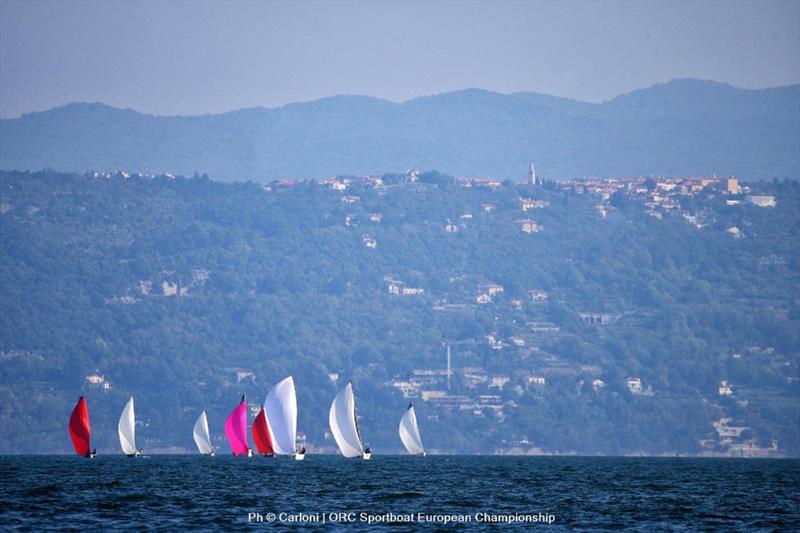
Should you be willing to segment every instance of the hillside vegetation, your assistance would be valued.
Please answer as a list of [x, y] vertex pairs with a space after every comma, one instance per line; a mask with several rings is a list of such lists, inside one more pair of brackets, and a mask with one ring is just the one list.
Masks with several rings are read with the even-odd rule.
[[[732, 448], [713, 424], [744, 428], [734, 441], [789, 455], [800, 454], [798, 363], [800, 359], [800, 186], [789, 180], [751, 184], [751, 194], [775, 195], [777, 206], [729, 205], [718, 184], [681, 199], [681, 208], [652, 217], [638, 197], [618, 191], [605, 201], [579, 188], [558, 185], [469, 187], [437, 172], [422, 173], [415, 183], [403, 175], [280, 184], [220, 183], [203, 177], [187, 178], [1, 172], [0, 179], [0, 453], [68, 452], [67, 419], [77, 397], [87, 395], [98, 449], [117, 450], [116, 423], [128, 395], [135, 395], [144, 449], [193, 448], [190, 430], [201, 409], [207, 409], [213, 437], [222, 448], [222, 422], [244, 391], [255, 406], [283, 376], [294, 374], [300, 409], [299, 427], [313, 449], [333, 446], [326, 434], [328, 409], [337, 389], [353, 380], [364, 437], [379, 453], [400, 451], [396, 425], [408, 401], [401, 390], [409, 385], [427, 447], [441, 452], [726, 453]], [[452, 373], [449, 392], [445, 376], [447, 343], [451, 346]], [[85, 379], [101, 374], [108, 390]], [[520, 231], [526, 220], [536, 223], [536, 231]], [[722, 380], [732, 387], [731, 395], [720, 394]], [[522, 211], [522, 199], [530, 199], [534, 208]]]

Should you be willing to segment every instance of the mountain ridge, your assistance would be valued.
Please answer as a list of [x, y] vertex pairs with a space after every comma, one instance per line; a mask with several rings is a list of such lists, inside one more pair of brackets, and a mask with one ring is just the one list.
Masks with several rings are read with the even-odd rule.
[[438, 93], [417, 96], [397, 102], [388, 99], [366, 95], [342, 93], [310, 100], [296, 101], [274, 106], [253, 105], [215, 113], [202, 113], [190, 115], [175, 115], [151, 113], [130, 107], [120, 107], [100, 101], [78, 101], [70, 102], [44, 110], [27, 112], [17, 117], [4, 118], [0, 121], [13, 121], [66, 109], [80, 107], [132, 112], [142, 116], [158, 118], [198, 118], [217, 117], [249, 111], [274, 111], [289, 107], [300, 106], [334, 100], [355, 99], [385, 103], [394, 106], [400, 106], [421, 100], [434, 99], [439, 97], [469, 93], [513, 97], [533, 97], [577, 104], [593, 107], [602, 106], [640, 93], [678, 86], [710, 86], [721, 89], [753, 93], [792, 91], [800, 92], [800, 84], [792, 84], [756, 89], [738, 87], [728, 83], [696, 78], [677, 78], [666, 82], [661, 82], [645, 87], [626, 92], [600, 102], [593, 102], [533, 91], [520, 91], [505, 93], [477, 87], [471, 87]]
[[718, 82], [682, 79], [630, 92], [598, 104], [530, 92], [504, 94], [475, 88], [413, 98], [399, 103], [368, 96], [342, 95], [272, 107], [250, 107], [217, 114], [161, 116], [96, 103], [76, 103], [0, 121], [0, 168], [7, 170], [35, 170], [46, 168], [77, 172], [124, 169], [135, 172], [207, 173], [222, 181], [321, 178], [348, 172], [379, 174], [410, 167], [439, 168], [451, 174], [488, 175], [501, 179], [524, 180], [529, 161], [535, 161], [540, 172], [554, 178], [648, 174], [735, 174], [750, 180], [800, 175], [800, 85], [761, 89], [742, 89]]

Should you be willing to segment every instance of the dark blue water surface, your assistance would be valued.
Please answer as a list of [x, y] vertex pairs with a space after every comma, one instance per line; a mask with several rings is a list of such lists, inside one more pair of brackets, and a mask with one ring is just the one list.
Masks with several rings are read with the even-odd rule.
[[377, 455], [370, 461], [329, 456], [308, 456], [306, 460], [187, 456], [155, 456], [135, 459], [121, 456], [101, 456], [92, 460], [58, 456], [0, 456], [0, 530], [194, 529], [198, 530], [287, 529], [298, 523], [319, 530], [380, 530], [397, 529], [407, 531], [452, 529], [450, 520], [470, 520], [457, 529], [505, 531], [509, 524], [489, 525], [486, 520], [530, 520], [516, 523], [512, 529], [585, 530], [612, 529], [691, 531], [751, 531], [800, 530], [800, 460], [777, 460], [441, 456], [420, 458]]

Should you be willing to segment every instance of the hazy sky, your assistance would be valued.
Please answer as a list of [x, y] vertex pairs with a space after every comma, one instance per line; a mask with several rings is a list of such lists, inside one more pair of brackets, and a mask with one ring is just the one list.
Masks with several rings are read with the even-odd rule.
[[227, 3], [151, 2], [21, 2], [0, 0], [0, 116], [7, 118], [76, 101], [96, 101], [158, 114], [191, 114], [214, 113], [249, 106], [273, 106], [339, 94], [365, 94], [397, 101], [472, 86], [503, 92], [532, 91], [599, 102], [634, 89], [680, 77], [694, 77], [727, 82], [740, 87], [757, 88], [800, 83], [800, 1], [779, 2], [515, 2], [415, 3], [363, 2]]

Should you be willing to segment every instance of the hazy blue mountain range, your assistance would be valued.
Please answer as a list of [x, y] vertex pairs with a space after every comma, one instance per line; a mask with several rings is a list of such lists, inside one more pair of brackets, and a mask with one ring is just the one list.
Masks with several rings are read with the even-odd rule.
[[[102, 452], [119, 453], [116, 424], [128, 396], [135, 395], [139, 439], [146, 450], [193, 449], [191, 429], [202, 408], [207, 410], [214, 443], [227, 453], [221, 426], [243, 392], [256, 410], [271, 386], [291, 373], [297, 385], [300, 428], [314, 451], [334, 448], [328, 432], [328, 410], [335, 393], [349, 380], [355, 387], [363, 436], [380, 453], [399, 452], [398, 420], [412, 397], [428, 450], [455, 453], [508, 451], [601, 454], [735, 453], [752, 445], [778, 455], [800, 456], [800, 425], [796, 424], [800, 394], [800, 256], [800, 181], [753, 182], [751, 193], [775, 196], [775, 207], [760, 207], [722, 192], [723, 183], [694, 192], [651, 188], [652, 194], [669, 195], [670, 208], [648, 208], [640, 193], [614, 193], [607, 201], [572, 185], [462, 187], [438, 173], [422, 173], [417, 183], [386, 174], [382, 184], [352, 178], [343, 191], [320, 183], [277, 184], [221, 183], [202, 178], [95, 176], [0, 171], [0, 453], [68, 452], [68, 415], [79, 395], [88, 397], [96, 447]], [[445, 342], [452, 345], [452, 380], [447, 385]], [[108, 391], [86, 378], [102, 375]]]
[[417, 98], [399, 104], [363, 96], [339, 96], [275, 108], [249, 108], [216, 115], [184, 117], [155, 116], [99, 104], [73, 104], [0, 122], [0, 169], [51, 169], [78, 172], [90, 170], [191, 174], [196, 171], [223, 180], [240, 179], [321, 178], [344, 173], [379, 174], [411, 167], [436, 168], [451, 174], [524, 180], [529, 162], [535, 160], [541, 173], [551, 178], [651, 174], [733, 174], [747, 178], [797, 177], [800, 172], [800, 85], [748, 91], [712, 81], [676, 80], [626, 94], [599, 105], [533, 93], [501, 94], [475, 89]]

